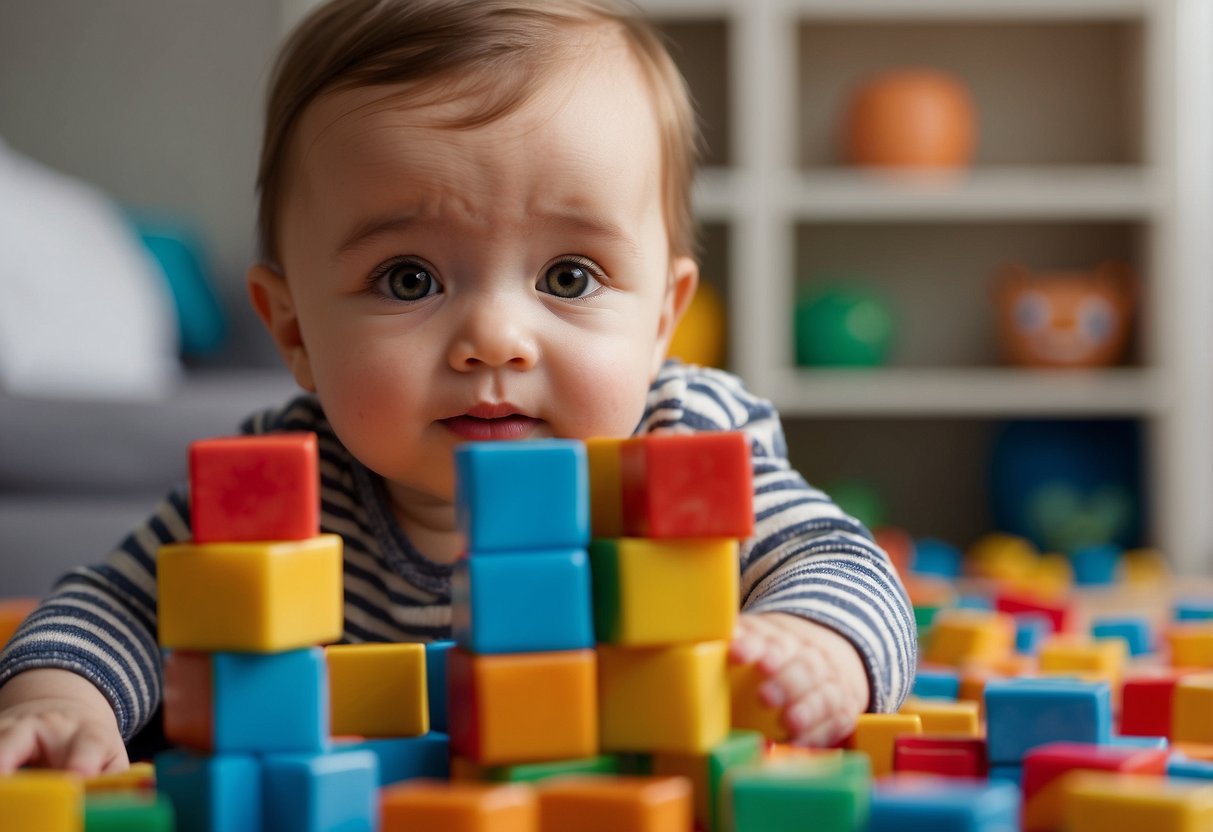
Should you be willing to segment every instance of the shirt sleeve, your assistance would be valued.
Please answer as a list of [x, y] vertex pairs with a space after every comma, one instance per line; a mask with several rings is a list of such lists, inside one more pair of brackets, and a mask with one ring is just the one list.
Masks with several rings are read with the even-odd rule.
[[854, 644], [866, 667], [871, 695], [869, 709], [878, 712], [895, 712], [910, 690], [917, 659], [917, 636], [912, 607], [888, 556], [874, 543], [869, 532], [791, 467], [780, 419], [772, 404], [747, 392], [737, 378], [725, 372], [670, 362], [663, 368], [650, 393], [649, 406], [638, 432], [724, 430], [744, 431], [750, 441], [754, 483], [755, 532], [740, 548], [740, 599], [743, 612], [778, 612], [795, 614], [833, 629]]

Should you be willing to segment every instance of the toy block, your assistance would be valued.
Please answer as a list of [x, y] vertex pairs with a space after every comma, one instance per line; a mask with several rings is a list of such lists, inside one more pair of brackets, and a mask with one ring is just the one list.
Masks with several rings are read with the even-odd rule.
[[9, 598], [0, 600], [0, 647], [4, 646], [12, 637], [23, 622], [34, 610], [40, 602], [35, 598]]
[[916, 715], [920, 718], [922, 733], [939, 736], [955, 736], [976, 737], [980, 735], [979, 707], [977, 703], [968, 701], [943, 702], [927, 700], [911, 696], [906, 699], [899, 711], [902, 715]]
[[381, 832], [419, 832], [423, 830], [441, 830], [445, 832], [539, 832], [539, 813], [537, 796], [531, 787], [518, 784], [447, 782], [416, 780], [384, 788], [381, 794]]
[[730, 715], [730, 726], [735, 729], [758, 731], [771, 741], [784, 741], [790, 737], [783, 723], [782, 709], [769, 706], [761, 699], [759, 691], [768, 678], [757, 663], [730, 664], [728, 668]]
[[883, 777], [893, 771], [894, 753], [894, 742], [897, 737], [922, 734], [923, 730], [921, 718], [916, 714], [880, 714], [866, 713], [859, 716], [855, 728], [846, 741], [847, 747], [867, 755], [871, 762], [870, 769], [873, 777]]
[[652, 646], [731, 639], [737, 618], [739, 573], [738, 546], [736, 540], [650, 540], [627, 538], [615, 540], [594, 540], [589, 550], [593, 581], [593, 614], [598, 642], [624, 646]]
[[604, 751], [701, 753], [709, 750], [725, 738], [729, 730], [729, 694], [726, 664], [727, 643], [719, 641], [657, 648], [625, 648], [603, 645], [598, 648], [598, 686], [600, 743]]
[[955, 602], [955, 607], [958, 609], [983, 611], [987, 612], [994, 611], [994, 603], [992, 599], [982, 594], [971, 593], [959, 594]]
[[1179, 622], [1188, 622], [1213, 621], [1213, 598], [1186, 597], [1177, 599], [1173, 605], [1173, 620]]
[[995, 599], [995, 610], [1015, 616], [1023, 614], [1045, 615], [1050, 625], [1050, 633], [1061, 633], [1069, 631], [1072, 614], [1070, 607], [1063, 603], [1053, 603], [1042, 599], [1034, 593], [1018, 592], [1003, 589]]
[[1003, 533], [991, 533], [981, 537], [970, 546], [966, 554], [970, 573], [976, 576], [1019, 585], [1035, 570], [1037, 555], [1036, 547], [1025, 538]]
[[914, 553], [910, 571], [919, 575], [930, 575], [950, 579], [959, 578], [962, 572], [962, 553], [957, 547], [942, 540], [931, 538], [924, 538], [914, 541]]
[[88, 832], [174, 832], [176, 824], [173, 808], [167, 797], [149, 794], [112, 793], [87, 796], [84, 809], [84, 829]]
[[985, 692], [988, 754], [991, 765], [1021, 764], [1024, 755], [1033, 748], [1052, 742], [1106, 743], [1111, 735], [1111, 697], [1107, 682], [1084, 682], [1056, 679], [992, 679], [987, 682]]
[[980, 712], [984, 718], [985, 699], [984, 694], [986, 684], [991, 678], [1000, 678], [988, 668], [978, 666], [963, 668], [958, 675], [958, 692], [957, 697], [958, 701], [973, 701], [978, 703]]
[[693, 434], [655, 434], [625, 440], [621, 449], [622, 504], [625, 536], [643, 538], [747, 538], [752, 534], [754, 525], [752, 470], [748, 438], [741, 432], [705, 432]]
[[1021, 655], [1037, 656], [1041, 646], [1053, 631], [1053, 625], [1048, 616], [1040, 613], [1023, 613], [1014, 615], [1016, 632], [1015, 637], [1015, 652]]
[[853, 832], [865, 829], [869, 813], [871, 777], [868, 757], [853, 751], [835, 755], [798, 758], [773, 764], [733, 767], [726, 772], [719, 813], [723, 828], [729, 832], [801, 832], [810, 818], [813, 832]]
[[959, 694], [960, 682], [958, 673], [953, 669], [945, 669], [923, 668], [919, 667], [912, 688], [913, 695], [922, 698], [932, 698], [956, 700]]
[[153, 764], [148, 762], [135, 762], [125, 771], [114, 773], [105, 773], [83, 779], [86, 796], [112, 792], [150, 791], [155, 789], [155, 776]]
[[1170, 570], [1165, 559], [1159, 551], [1151, 549], [1133, 549], [1125, 552], [1121, 560], [1119, 571], [1120, 580], [1127, 585], [1136, 588], [1154, 588], [1170, 579]]
[[196, 441], [189, 447], [190, 510], [193, 539], [195, 543], [303, 540], [319, 534], [319, 503], [318, 443], [315, 433], [281, 433], [257, 436], [226, 437]]
[[1070, 561], [1065, 555], [1058, 553], [1050, 553], [1039, 556], [1023, 587], [1032, 591], [1038, 598], [1060, 600], [1065, 599], [1072, 589], [1074, 581], [1073, 569]]
[[595, 645], [591, 605], [591, 575], [589, 559], [584, 549], [497, 553], [487, 557], [475, 553], [455, 564], [451, 580], [452, 630], [456, 642], [467, 651], [478, 654], [502, 654], [589, 649]]
[[336, 747], [343, 751], [368, 751], [376, 756], [378, 764], [379, 787], [414, 779], [447, 779], [450, 775], [450, 748], [449, 737], [444, 733], [432, 731], [421, 736], [342, 740], [337, 742]]
[[1071, 553], [1071, 561], [1074, 572], [1074, 581], [1077, 586], [1109, 586], [1115, 583], [1122, 549], [1114, 544], [1098, 544], [1080, 547]]
[[1128, 643], [1122, 639], [1095, 640], [1085, 636], [1069, 635], [1057, 635], [1049, 638], [1042, 644], [1038, 655], [1039, 669], [1043, 675], [1080, 675], [1086, 679], [1101, 679], [1116, 683], [1120, 678], [1128, 659]]
[[1164, 640], [1167, 645], [1170, 664], [1174, 667], [1203, 668], [1213, 668], [1213, 623], [1203, 622], [1188, 623], [1171, 625], [1164, 633]]
[[447, 732], [449, 728], [447, 710], [447, 679], [446, 666], [448, 653], [456, 642], [445, 640], [427, 643], [425, 647], [426, 664], [427, 696], [429, 712], [429, 724], [432, 731]]
[[1174, 689], [1171, 731], [1169, 737], [1178, 743], [1213, 743], [1213, 674], [1188, 675], [1179, 679]]
[[893, 768], [895, 772], [930, 774], [949, 777], [970, 778], [985, 778], [988, 774], [985, 739], [981, 737], [902, 735], [894, 739]]
[[172, 803], [179, 832], [256, 832], [262, 829], [262, 798], [261, 765], [258, 759], [250, 755], [227, 755], [201, 756], [188, 751], [170, 750], [157, 755], [155, 759], [157, 790]]
[[480, 766], [462, 758], [451, 760], [452, 779], [497, 782], [534, 783], [556, 777], [571, 775], [616, 775], [629, 773], [628, 766], [622, 755], [600, 755], [586, 758], [495, 766]]
[[907, 590], [907, 594], [913, 605], [917, 606], [943, 608], [953, 606], [956, 598], [956, 591], [953, 584], [945, 580], [907, 573], [903, 577], [903, 582]]
[[591, 538], [609, 539], [624, 537], [623, 524], [621, 464], [621, 450], [624, 439], [610, 438], [590, 438], [586, 442], [589, 476]]
[[1149, 620], [1140, 616], [1101, 616], [1094, 620], [1091, 627], [1091, 634], [1095, 640], [1121, 638], [1126, 642], [1130, 656], [1135, 657], [1146, 655], [1152, 652], [1152, 641]]
[[1024, 799], [1023, 828], [1026, 832], [1036, 830], [1047, 832], [1061, 827], [1064, 799], [1064, 776], [1075, 771], [1104, 771], [1124, 774], [1165, 775], [1168, 755], [1166, 751], [1128, 748], [1063, 742], [1046, 744], [1030, 750], [1024, 757], [1022, 786]]
[[952, 832], [1009, 832], [1018, 828], [1019, 812], [1019, 794], [1017, 789], [1004, 782], [968, 782], [908, 776], [894, 776], [876, 784], [872, 791], [867, 832], [908, 832], [948, 830]]
[[324, 655], [328, 670], [328, 685], [332, 734], [337, 735], [354, 735], [367, 738], [416, 737], [424, 734], [430, 729], [425, 645], [418, 643], [332, 645], [324, 649]]
[[480, 554], [521, 550], [583, 549], [589, 542], [589, 485], [585, 445], [577, 440], [543, 439], [524, 442], [469, 442], [461, 444], [455, 449], [457, 522], [467, 541], [467, 551]]
[[1168, 750], [1170, 746], [1169, 739], [1165, 736], [1135, 736], [1113, 735], [1108, 742], [1110, 746], [1143, 750]]
[[1079, 772], [1066, 779], [1063, 813], [1064, 828], [1069, 832], [1136, 832], [1141, 829], [1156, 832], [1196, 832], [1213, 826], [1213, 785], [1203, 781], [1188, 781], [1146, 776], [1120, 775], [1101, 772]]
[[197, 750], [221, 753], [305, 752], [323, 750], [329, 734], [329, 710], [324, 653], [320, 648], [308, 648], [276, 654], [196, 653], [173, 650], [165, 661], [165, 734], [171, 742]]
[[914, 557], [914, 539], [905, 531], [895, 527], [883, 526], [872, 529], [873, 539], [877, 546], [887, 554], [898, 574], [903, 577], [909, 573]]
[[1014, 621], [1010, 615], [975, 610], [946, 610], [936, 616], [927, 645], [925, 660], [933, 664], [958, 665], [970, 662], [991, 662], [1012, 652], [1015, 638]]
[[1176, 754], [1171, 756], [1167, 763], [1166, 772], [1167, 777], [1206, 780], [1213, 780], [1213, 762], [1202, 760], [1190, 759], [1180, 754]]
[[620, 777], [578, 776], [544, 781], [537, 786], [541, 832], [563, 832], [576, 829], [580, 832], [616, 832], [623, 829], [632, 832], [686, 832], [692, 825], [692, 796], [690, 784], [683, 777]]
[[303, 541], [193, 544], [175, 544], [161, 547], [157, 561], [159, 636], [161, 646], [169, 649], [272, 653], [338, 640], [344, 631], [342, 541], [338, 535], [325, 534]]
[[338, 829], [374, 830], [378, 816], [378, 795], [379, 777], [377, 756], [369, 751], [345, 750], [319, 754], [270, 754], [263, 759], [262, 780], [265, 826], [266, 830], [290, 830], [294, 832], [326, 832]]
[[0, 816], [3, 820], [4, 829], [13, 832], [84, 832], [82, 821], [85, 797], [80, 779], [64, 772], [28, 770], [0, 777]]
[[653, 755], [652, 772], [655, 776], [684, 777], [690, 782], [694, 799], [694, 818], [696, 823], [708, 832], [713, 832], [722, 828], [717, 812], [723, 779], [726, 771], [734, 766], [759, 762], [763, 757], [765, 742], [762, 734], [755, 731], [732, 731], [726, 738], [705, 754], [684, 754], [660, 753]]
[[1022, 780], [1022, 766], [1018, 764], [999, 765], [991, 764], [988, 767], [988, 778], [991, 782], [995, 781], [1009, 783], [1013, 785], [1017, 788], [1021, 788]]
[[929, 630], [940, 610], [940, 607], [932, 606], [914, 606], [913, 608], [916, 626], [918, 630], [918, 639], [920, 644], [924, 643], [929, 634]]
[[527, 654], [476, 656], [456, 647], [448, 653], [450, 739], [452, 752], [479, 764], [491, 765], [595, 756], [598, 752], [598, 704], [595, 652], [589, 650]]
[[1174, 673], [1139, 676], [1127, 679], [1123, 682], [1119, 730], [1120, 734], [1132, 736], [1171, 736], [1174, 693], [1180, 676]]

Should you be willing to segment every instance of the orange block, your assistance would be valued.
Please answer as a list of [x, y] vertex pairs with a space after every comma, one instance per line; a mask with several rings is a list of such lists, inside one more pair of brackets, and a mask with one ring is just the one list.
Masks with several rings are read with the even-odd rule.
[[955, 736], [976, 737], [981, 735], [979, 707], [975, 701], [942, 701], [916, 697], [907, 697], [899, 712], [904, 715], [916, 715], [920, 718], [922, 733], [940, 736]]
[[598, 539], [616, 539], [624, 536], [623, 525], [621, 467], [621, 447], [624, 440], [615, 438], [590, 438], [586, 442], [590, 495], [591, 521], [591, 537]]
[[894, 769], [894, 742], [897, 737], [907, 735], [919, 735], [923, 733], [922, 720], [917, 714], [876, 714], [866, 713], [859, 716], [856, 727], [847, 743], [848, 747], [866, 754], [871, 762], [871, 772], [873, 777], [880, 777], [892, 773]]
[[424, 829], [445, 832], [538, 832], [538, 803], [534, 790], [527, 786], [512, 784], [491, 784], [464, 782], [452, 783], [430, 780], [413, 780], [383, 788], [380, 793], [381, 819], [380, 832], [419, 832]]
[[543, 782], [538, 787], [540, 814], [540, 832], [620, 832], [687, 832], [692, 826], [692, 792], [690, 782], [683, 777], [599, 777], [588, 776], [560, 778]]
[[449, 699], [448, 717], [451, 751], [477, 764], [486, 765], [591, 757], [598, 754], [598, 704], [595, 651], [585, 650], [522, 654], [474, 655], [455, 647], [448, 652], [447, 674]]
[[1213, 743], [1213, 721], [1210, 717], [1213, 712], [1213, 673], [1186, 676], [1179, 679], [1175, 687], [1173, 698], [1172, 723], [1171, 739], [1177, 743], [1186, 743], [1209, 744]]
[[166, 738], [174, 744], [196, 749], [211, 749], [213, 744], [213, 680], [211, 655], [206, 653], [174, 650], [169, 653], [164, 663], [164, 687], [163, 720]]
[[36, 607], [39, 599], [28, 597], [17, 597], [19, 598], [0, 599], [0, 647], [8, 642], [24, 620]]
[[728, 669], [730, 691], [731, 727], [735, 729], [757, 730], [770, 740], [777, 741], [788, 740], [789, 734], [782, 721], [782, 709], [767, 706], [759, 697], [759, 688], [768, 678], [755, 663], [731, 664]]
[[1213, 668], [1213, 624], [1206, 622], [1199, 623], [1175, 624], [1168, 628], [1164, 634], [1172, 667]]
[[1047, 638], [1040, 648], [1038, 658], [1040, 673], [1049, 675], [1066, 674], [1080, 674], [1086, 678], [1114, 683], [1121, 677], [1128, 659], [1128, 644], [1121, 638], [1096, 640], [1087, 636], [1071, 635], [1054, 635]]
[[935, 617], [928, 639], [925, 658], [928, 662], [954, 666], [972, 662], [993, 663], [1012, 653], [1015, 641], [1015, 623], [1010, 615], [979, 610], [953, 609], [942, 612]]

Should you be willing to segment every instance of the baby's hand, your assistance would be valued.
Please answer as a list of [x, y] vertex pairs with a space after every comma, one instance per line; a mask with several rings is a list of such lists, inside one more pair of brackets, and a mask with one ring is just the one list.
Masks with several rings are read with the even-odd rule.
[[730, 660], [738, 664], [756, 663], [766, 680], [759, 689], [760, 697], [767, 706], [781, 709], [783, 723], [793, 744], [810, 746], [829, 746], [846, 737], [854, 729], [858, 715], [866, 711], [870, 695], [865, 667], [855, 647], [842, 636], [823, 626], [793, 615], [780, 613], [740, 614], [730, 650]]
[[0, 775], [9, 774], [25, 764], [67, 770], [86, 776], [122, 771], [129, 767], [126, 751], [114, 714], [107, 700], [87, 679], [64, 670], [40, 669], [28, 671], [12, 678], [0, 691]]

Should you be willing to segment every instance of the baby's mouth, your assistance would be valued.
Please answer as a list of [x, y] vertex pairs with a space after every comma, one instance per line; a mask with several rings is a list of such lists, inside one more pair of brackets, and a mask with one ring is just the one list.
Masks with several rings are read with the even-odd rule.
[[515, 413], [493, 418], [484, 418], [465, 414], [440, 420], [440, 423], [453, 433], [466, 440], [475, 441], [509, 440], [528, 438], [542, 422], [538, 419]]

